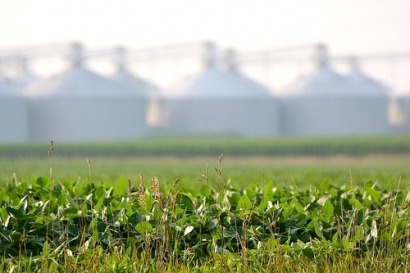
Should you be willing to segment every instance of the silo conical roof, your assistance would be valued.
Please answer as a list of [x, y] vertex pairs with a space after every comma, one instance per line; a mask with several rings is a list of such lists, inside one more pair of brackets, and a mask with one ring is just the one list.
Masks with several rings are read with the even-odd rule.
[[326, 65], [319, 68], [310, 75], [300, 77], [292, 84], [286, 89], [285, 95], [308, 96], [334, 96], [347, 95], [351, 87], [346, 77], [338, 73]]
[[174, 89], [180, 96], [199, 98], [242, 98], [253, 97], [270, 96], [270, 92], [269, 89], [254, 81], [235, 71], [224, 71], [216, 67], [210, 67], [197, 75], [186, 80]]
[[245, 76], [239, 71], [237, 63], [237, 54], [235, 50], [231, 49], [226, 50], [224, 56], [224, 63], [225, 69], [222, 69], [218, 66], [216, 56], [216, 47], [211, 43], [206, 43], [205, 46], [204, 62], [205, 68], [202, 72], [194, 76], [184, 80], [183, 82], [172, 89], [173, 93], [183, 97], [196, 98], [249, 98], [270, 96], [271, 92], [268, 88]]
[[347, 77], [348, 81], [357, 86], [356, 87], [355, 91], [357, 95], [376, 96], [384, 96], [388, 95], [390, 88], [385, 84], [364, 74], [360, 68], [358, 62], [356, 58], [352, 57], [350, 61], [351, 69]]
[[42, 96], [65, 97], [81, 97], [85, 98], [90, 97], [114, 97], [135, 96], [139, 94], [134, 90], [126, 86], [104, 77], [97, 74], [82, 66], [78, 66], [60, 75], [35, 83], [27, 88], [24, 92], [27, 96], [33, 96], [31, 97]]
[[40, 97], [49, 96], [67, 98], [113, 98], [133, 96], [142, 97], [135, 90], [129, 87], [102, 76], [86, 68], [84, 64], [85, 59], [83, 46], [79, 43], [73, 43], [70, 58], [72, 68], [63, 73], [36, 83], [28, 87], [24, 92], [25, 95], [33, 97], [39, 96]]
[[127, 87], [127, 88], [134, 89], [136, 93], [137, 93], [145, 97], [147, 97], [158, 94], [160, 92], [160, 88], [150, 82], [149, 81], [136, 76], [126, 70], [118, 70], [112, 77], [112, 79]]
[[341, 96], [348, 95], [353, 86], [349, 82], [346, 77], [332, 69], [329, 63], [328, 49], [325, 45], [319, 44], [316, 49], [316, 69], [310, 74], [301, 76], [285, 90], [285, 95], [296, 96], [326, 96], [324, 97], [333, 96]]
[[158, 94], [160, 89], [154, 84], [146, 80], [136, 76], [131, 73], [128, 67], [128, 49], [122, 46], [118, 46], [116, 49], [116, 63], [117, 69], [116, 73], [112, 77], [112, 79], [119, 83], [124, 85], [128, 88], [136, 90], [135, 92], [145, 97], [147, 97]]
[[389, 88], [385, 85], [363, 74], [358, 65], [357, 61], [354, 57], [350, 60], [351, 70], [349, 74], [343, 75], [337, 72], [329, 65], [326, 48], [324, 47], [319, 47], [318, 50], [317, 69], [310, 74], [299, 78], [298, 80], [287, 89], [286, 95], [317, 96], [370, 96], [386, 96]]

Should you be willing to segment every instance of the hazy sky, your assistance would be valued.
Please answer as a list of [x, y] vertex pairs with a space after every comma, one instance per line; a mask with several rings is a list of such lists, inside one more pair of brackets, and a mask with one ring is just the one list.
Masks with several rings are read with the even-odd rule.
[[406, 0], [311, 0], [289, 0], [285, 1], [267, 0], [171, 0], [130, 1], [106, 0], [72, 0], [68, 1], [48, 0], [22, 0], [16, 1], [0, 0], [0, 44], [1, 48], [19, 45], [52, 43], [79, 40], [90, 46], [99, 45], [114, 45], [120, 43], [134, 46], [204, 40], [216, 40], [219, 44], [247, 48], [260, 48], [322, 41], [328, 43], [335, 52], [391, 50], [399, 50], [410, 49], [410, 1]]
[[121, 44], [133, 47], [213, 40], [221, 47], [233, 46], [239, 50], [261, 49], [292, 45], [324, 42], [329, 45], [332, 53], [339, 54], [382, 52], [391, 51], [410, 51], [410, 0], [402, 0], [245, 0], [153, 0], [147, 1], [129, 0], [72, 0], [68, 1], [50, 0], [0, 0], [0, 49], [11, 48], [18, 46], [37, 45], [76, 41], [82, 41], [87, 47], [103, 47]]

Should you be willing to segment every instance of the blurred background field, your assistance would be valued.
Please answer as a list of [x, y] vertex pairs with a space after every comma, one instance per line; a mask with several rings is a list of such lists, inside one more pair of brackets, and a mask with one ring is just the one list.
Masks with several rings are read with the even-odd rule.
[[[115, 141], [65, 142], [57, 142], [55, 156], [70, 157], [88, 157], [92, 156], [113, 157], [131, 157], [136, 158], [145, 156], [186, 157], [210, 156], [215, 157], [223, 153], [228, 156], [265, 156], [269, 157], [288, 156], [315, 156], [338, 155], [363, 156], [371, 154], [405, 154], [410, 153], [410, 135], [376, 135], [372, 136], [360, 136], [296, 137], [276, 137], [256, 138], [204, 136], [200, 137], [187, 137], [147, 138], [129, 141]], [[49, 142], [44, 142], [9, 144], [0, 144], [0, 157], [46, 157], [49, 149]]]
[[337, 185], [360, 185], [370, 181], [389, 188], [410, 186], [410, 148], [409, 135], [396, 136], [309, 138], [272, 138], [268, 139], [218, 138], [145, 139], [131, 142], [71, 143], [55, 143], [55, 149], [52, 155], [48, 156], [49, 143], [23, 144], [4, 144], [0, 146], [0, 177], [2, 182], [9, 182], [13, 180], [13, 173], [21, 180], [33, 179], [42, 176], [49, 177], [49, 169], [53, 167], [53, 176], [59, 180], [76, 180], [96, 182], [126, 180], [130, 179], [136, 183], [141, 173], [148, 182], [153, 176], [157, 176], [162, 184], [168, 185], [178, 178], [185, 187], [194, 187], [199, 184], [208, 169], [208, 180], [213, 181], [216, 177], [215, 169], [218, 165], [218, 157], [223, 153], [222, 172], [224, 182], [230, 181], [234, 185], [239, 187], [253, 183], [260, 184], [272, 181], [279, 185], [295, 185], [299, 187], [306, 187], [320, 183], [326, 180]]

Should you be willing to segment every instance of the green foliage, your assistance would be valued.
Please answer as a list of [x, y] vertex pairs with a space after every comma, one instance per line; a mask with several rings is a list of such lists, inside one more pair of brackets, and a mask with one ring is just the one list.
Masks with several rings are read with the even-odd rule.
[[[65, 181], [58, 182], [42, 177], [25, 182], [14, 181], [0, 190], [0, 253], [3, 258], [0, 266], [9, 269], [18, 264], [23, 265], [26, 271], [92, 270], [134, 272], [141, 266], [161, 271], [173, 266], [175, 270], [209, 270], [248, 271], [252, 268], [267, 270], [279, 265], [284, 267], [314, 261], [318, 271], [325, 271], [329, 263], [321, 263], [343, 257], [351, 262], [356, 262], [364, 257], [365, 261], [381, 259], [387, 262], [394, 258], [396, 262], [396, 267], [409, 266], [410, 240], [410, 192], [403, 189], [385, 190], [370, 182], [361, 187], [344, 186], [340, 187], [330, 184], [328, 180], [306, 189], [299, 189], [293, 186], [277, 186], [273, 180], [263, 184], [249, 184], [240, 188], [218, 180], [223, 178], [218, 174], [217, 182], [210, 181], [207, 173], [196, 187], [187, 188], [178, 186], [175, 180], [173, 187], [162, 190], [157, 179], [153, 179], [151, 185], [140, 184], [141, 188], [122, 178], [114, 183], [106, 181], [100, 184]], [[286, 260], [281, 262], [276, 261], [280, 257]], [[93, 268], [92, 264], [97, 264], [99, 269]], [[293, 268], [282, 268], [285, 272]]]
[[[115, 157], [77, 161], [51, 156], [45, 160], [37, 160], [0, 157], [2, 169], [0, 195], [0, 272], [274, 272], [401, 272], [410, 267], [410, 194], [408, 180], [410, 174], [407, 163], [389, 165], [384, 158], [378, 166], [316, 164], [315, 166], [269, 163], [247, 161], [222, 170], [220, 157], [214, 172], [207, 168], [197, 177], [203, 166], [183, 157], [190, 155], [214, 155], [223, 150], [227, 155], [263, 155], [316, 154], [327, 155], [337, 153], [356, 155], [409, 151], [407, 138], [396, 136], [388, 139], [381, 137], [368, 138], [298, 139], [273, 139], [257, 140], [233, 139], [225, 142], [220, 139], [170, 140], [165, 144], [157, 140], [144, 140], [132, 143], [84, 145], [78, 144], [58, 146], [52, 154], [78, 155], [84, 152], [91, 156], [168, 155], [178, 155], [183, 166], [154, 158], [134, 160]], [[22, 146], [10, 151], [7, 145], [0, 147], [1, 154], [17, 156]], [[14, 173], [23, 170], [29, 174], [18, 179]], [[140, 173], [138, 183], [133, 182], [134, 173]], [[142, 174], [153, 179], [147, 184]], [[36, 175], [50, 173], [49, 178]]]

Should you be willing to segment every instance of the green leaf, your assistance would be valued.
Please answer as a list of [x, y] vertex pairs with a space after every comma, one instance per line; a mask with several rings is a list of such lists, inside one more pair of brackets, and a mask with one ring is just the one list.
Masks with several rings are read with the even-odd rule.
[[24, 214], [19, 210], [15, 209], [11, 207], [6, 207], [6, 209], [10, 216], [13, 217], [13, 218], [18, 220], [23, 218], [24, 216]]
[[263, 193], [266, 198], [271, 198], [273, 196], [274, 192], [277, 189], [274, 186], [272, 181], [269, 181], [263, 188]]
[[133, 213], [131, 216], [128, 217], [128, 222], [133, 225], [136, 225], [143, 221], [144, 219], [143, 215], [142, 215], [138, 212]]
[[296, 226], [296, 227], [300, 228], [304, 227], [310, 218], [311, 217], [309, 217], [305, 214], [300, 214], [297, 219]]
[[363, 204], [358, 200], [354, 197], [353, 197], [349, 199], [350, 204], [351, 202], [352, 207], [360, 210], [364, 208]]
[[377, 190], [373, 188], [370, 187], [366, 189], [366, 193], [370, 196], [372, 201], [376, 203], [380, 203], [379, 202], [381, 198], [381, 194], [380, 191]]
[[96, 229], [98, 221], [98, 217], [97, 219], [96, 217], [92, 219], [88, 227], [88, 231], [91, 233]]
[[238, 211], [242, 211], [247, 212], [252, 208], [252, 203], [250, 199], [247, 195], [242, 195], [239, 200], [237, 206], [236, 210]]
[[177, 196], [177, 202], [180, 208], [185, 209], [191, 211], [195, 208], [194, 207], [193, 203], [191, 199], [188, 195], [180, 193]]
[[265, 198], [260, 202], [260, 203], [256, 209], [256, 210], [259, 214], [264, 212], [268, 206], [269, 202], [269, 200]]
[[0, 188], [0, 202], [2, 203], [7, 201], [9, 197], [7, 191], [6, 193], [6, 189], [2, 188], [1, 190]]
[[332, 217], [334, 212], [334, 208], [330, 200], [328, 199], [324, 204], [322, 209], [324, 218], [328, 223]]
[[99, 211], [103, 208], [105, 197], [106, 196], [101, 196], [98, 200], [95, 206], [94, 207], [95, 210]]
[[324, 194], [325, 193], [329, 190], [330, 186], [329, 180], [324, 180], [324, 181], [320, 183], [317, 187], [317, 190], [318, 188], [320, 194]]
[[313, 260], [315, 256], [313, 250], [310, 248], [305, 248], [301, 250], [303, 251], [302, 252], [304, 256], [312, 260]]
[[202, 184], [200, 188], [200, 191], [201, 195], [206, 196], [204, 197], [209, 197], [207, 196], [211, 195], [212, 191], [210, 187], [208, 185], [204, 184]]
[[256, 196], [256, 192], [255, 189], [251, 188], [253, 187], [248, 187], [247, 189], [246, 187], [245, 194], [246, 195], [250, 198], [252, 198]]
[[296, 209], [299, 213], [303, 213], [305, 211], [304, 208], [297, 199], [293, 198], [295, 199], [293, 199], [290, 201], [290, 205], [291, 207]]
[[47, 185], [48, 187], [50, 183], [48, 178], [44, 177], [38, 177], [36, 181], [35, 182], [39, 187], [43, 188], [47, 188]]
[[[62, 190], [61, 193], [61, 197], [65, 197], [64, 198], [66, 202], [62, 205], [66, 205], [68, 204], [72, 207], [78, 209], [79, 209], [79, 207], [77, 203], [75, 201], [70, 195], [69, 193], [68, 193], [64, 190]], [[55, 193], [54, 196], [60, 196], [60, 194], [56, 195]]]
[[128, 180], [126, 178], [122, 177], [117, 181], [114, 192], [115, 190], [116, 195], [123, 196], [127, 195], [128, 193]]
[[339, 238], [339, 231], [336, 231], [334, 235], [332, 237], [332, 241], [333, 243], [337, 243]]
[[342, 245], [342, 247], [346, 250], [351, 250], [355, 248], [356, 244], [356, 242], [351, 240], [348, 236], [343, 236], [342, 241], [341, 239]]
[[355, 229], [354, 235], [354, 239], [353, 241], [359, 242], [365, 239], [365, 234], [364, 227], [362, 226], [356, 226]]
[[229, 197], [229, 202], [232, 207], [237, 207], [239, 201], [241, 197], [241, 196], [239, 192], [232, 192]]
[[94, 192], [96, 198], [106, 197], [105, 196], [106, 191], [104, 187], [104, 186], [100, 186], [96, 188]]
[[74, 207], [67, 207], [69, 208], [65, 208], [62, 213], [66, 218], [69, 218], [78, 217], [78, 209]]
[[319, 228], [319, 224], [316, 218], [315, 217], [312, 221], [312, 222], [314, 229], [315, 232], [317, 236], [319, 236], [321, 239], [325, 239], [320, 227]]
[[0, 219], [3, 223], [6, 222], [6, 221], [9, 216], [9, 214], [6, 208], [0, 208], [0, 215], [1, 219]]
[[135, 228], [140, 234], [144, 235], [153, 231], [153, 229], [152, 225], [148, 222], [144, 222], [146, 221], [142, 222], [141, 222], [137, 224]]
[[50, 245], [46, 240], [43, 245], [42, 251], [43, 255], [46, 255], [48, 252], [50, 248]]

